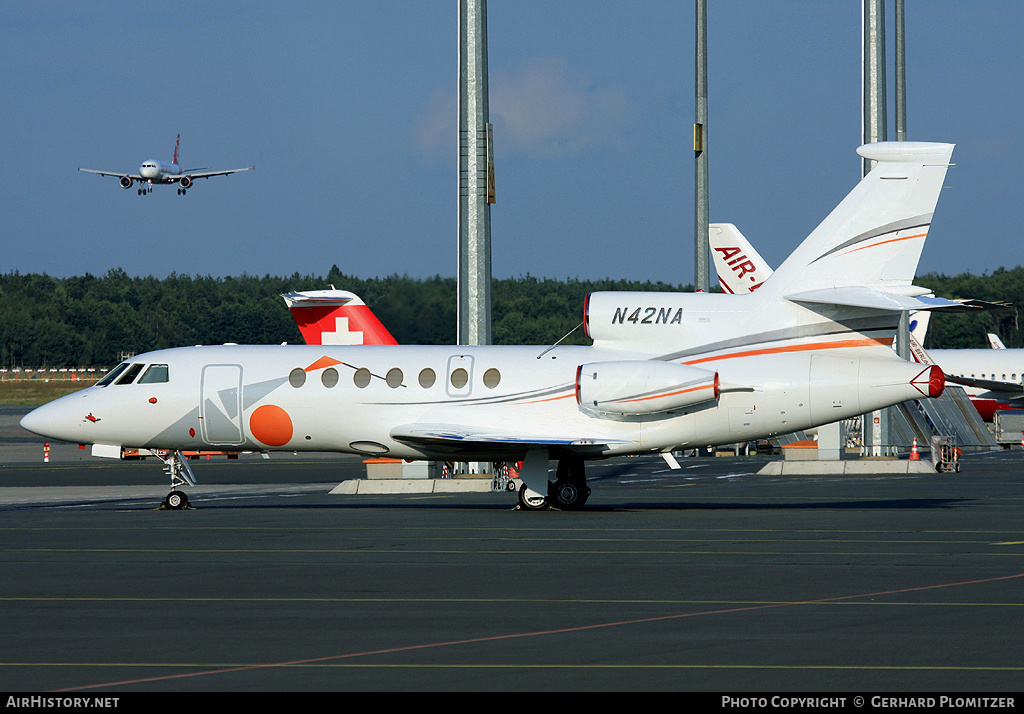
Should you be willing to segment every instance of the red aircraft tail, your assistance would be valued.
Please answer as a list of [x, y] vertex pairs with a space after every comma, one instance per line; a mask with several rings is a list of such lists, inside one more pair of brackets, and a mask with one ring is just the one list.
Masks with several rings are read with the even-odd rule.
[[398, 343], [361, 299], [351, 292], [333, 289], [301, 292], [295, 291], [282, 295], [304, 339], [307, 344], [350, 345], [394, 345]]

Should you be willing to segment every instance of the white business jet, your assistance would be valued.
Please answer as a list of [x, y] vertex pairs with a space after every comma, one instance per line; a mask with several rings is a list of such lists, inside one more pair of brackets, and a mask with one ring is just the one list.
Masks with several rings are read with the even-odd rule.
[[[587, 296], [583, 321], [591, 346], [235, 345], [186, 347], [141, 354], [119, 365], [96, 385], [37, 408], [22, 419], [23, 428], [49, 438], [94, 445], [94, 451], [116, 453], [123, 448], [162, 450], [173, 488], [167, 503], [179, 508], [187, 499], [178, 486], [195, 481], [181, 452], [211, 448], [268, 451], [327, 451], [415, 460], [523, 461], [519, 505], [525, 509], [582, 507], [590, 492], [585, 475], [586, 460], [736, 442], [802, 430], [913, 399], [939, 396], [945, 386], [941, 369], [898, 359], [891, 347], [901, 310], [955, 306], [951, 301], [920, 297], [923, 290], [911, 284], [954, 146], [947, 144], [893, 142], [861, 146], [857, 153], [878, 163], [758, 290], [747, 294], [600, 292]], [[558, 462], [554, 483], [549, 478], [549, 459]]]
[[139, 182], [138, 195], [151, 193], [155, 184], [178, 184], [177, 194], [185, 195], [196, 179], [231, 174], [238, 172], [252, 170], [253, 166], [231, 170], [209, 171], [202, 169], [181, 169], [178, 158], [180, 139], [179, 133], [175, 145], [173, 160], [170, 164], [154, 160], [143, 161], [137, 175], [80, 168], [77, 170], [101, 175], [119, 177], [120, 185], [126, 189], [131, 188], [134, 182]]
[[[991, 423], [997, 410], [1024, 408], [1024, 349], [1006, 349], [999, 337], [989, 332], [987, 336], [992, 349], [923, 349], [930, 313], [923, 311], [910, 313], [910, 333], [914, 341], [912, 355], [917, 362], [940, 365], [946, 380], [962, 386], [982, 419]], [[734, 224], [716, 223], [709, 226], [709, 243], [719, 280], [724, 291], [734, 295], [754, 291], [772, 275], [772, 269]], [[966, 307], [992, 308], [1000, 305], [976, 300], [957, 300]]]

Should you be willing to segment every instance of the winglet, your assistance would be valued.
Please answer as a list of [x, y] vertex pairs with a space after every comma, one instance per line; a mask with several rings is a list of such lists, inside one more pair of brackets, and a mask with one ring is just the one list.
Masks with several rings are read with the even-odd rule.
[[174, 152], [173, 161], [174, 164], [177, 165], [179, 164], [178, 155], [179, 151], [180, 137], [180, 132], [177, 136]]

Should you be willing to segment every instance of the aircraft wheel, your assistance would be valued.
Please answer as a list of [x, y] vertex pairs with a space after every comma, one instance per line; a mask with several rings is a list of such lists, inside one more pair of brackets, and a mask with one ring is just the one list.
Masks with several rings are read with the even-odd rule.
[[584, 506], [592, 490], [584, 484], [580, 484], [567, 480], [565, 481], [557, 481], [551, 486], [550, 493], [550, 498], [553, 505], [562, 510], [578, 510]]
[[188, 497], [184, 492], [176, 490], [169, 493], [165, 499], [164, 504], [168, 509], [175, 510], [180, 510], [187, 507], [188, 503]]
[[546, 508], [548, 504], [548, 498], [531, 490], [524, 484], [519, 488], [518, 497], [519, 507], [524, 510], [542, 510]]

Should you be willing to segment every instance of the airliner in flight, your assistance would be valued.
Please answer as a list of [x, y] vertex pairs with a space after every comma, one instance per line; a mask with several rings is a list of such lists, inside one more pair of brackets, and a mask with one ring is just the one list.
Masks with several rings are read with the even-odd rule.
[[[987, 337], [992, 349], [930, 349], [925, 352], [923, 348], [930, 312], [910, 313], [910, 331], [917, 344], [913, 354], [918, 361], [937, 364], [942, 368], [946, 380], [964, 387], [966, 393], [983, 420], [991, 423], [997, 410], [1024, 408], [1024, 349], [1006, 349], [998, 336], [989, 333]], [[772, 275], [772, 269], [734, 225], [726, 223], [710, 224], [709, 241], [719, 281], [724, 291], [734, 295], [754, 291]], [[974, 300], [961, 301], [964, 305], [995, 308], [995, 304]]]
[[182, 169], [179, 165], [179, 155], [180, 133], [175, 144], [173, 159], [170, 164], [155, 160], [147, 160], [142, 163], [137, 174], [129, 174], [80, 168], [77, 170], [101, 175], [119, 177], [120, 185], [126, 189], [130, 189], [135, 181], [141, 185], [137, 190], [139, 195], [151, 193], [155, 184], [178, 184], [177, 195], [185, 195], [196, 179], [231, 174], [238, 172], [252, 170], [253, 166], [231, 170], [209, 171], [202, 169]]
[[[940, 396], [945, 385], [941, 368], [900, 360], [891, 347], [902, 309], [941, 309], [958, 303], [927, 297], [912, 282], [953, 149], [952, 144], [886, 142], [861, 146], [857, 153], [878, 163], [756, 291], [742, 294], [639, 292], [597, 292], [586, 296], [582, 322], [592, 345], [478, 346], [354, 345], [230, 345], [175, 348], [137, 355], [117, 366], [96, 385], [37, 408], [22, 418], [23, 428], [49, 438], [94, 445], [94, 451], [115, 454], [126, 447], [160, 450], [173, 487], [166, 503], [179, 508], [188, 499], [178, 487], [195, 481], [182, 452], [202, 449], [324, 451], [414, 460], [522, 461], [518, 502], [521, 509], [581, 509], [589, 496], [586, 462], [615, 455], [653, 454], [759, 438], [811, 428], [912, 399]], [[558, 463], [551, 481], [549, 462]]]

